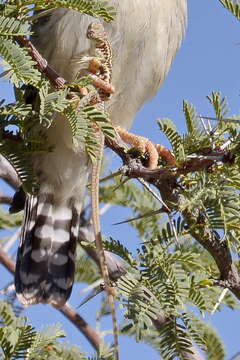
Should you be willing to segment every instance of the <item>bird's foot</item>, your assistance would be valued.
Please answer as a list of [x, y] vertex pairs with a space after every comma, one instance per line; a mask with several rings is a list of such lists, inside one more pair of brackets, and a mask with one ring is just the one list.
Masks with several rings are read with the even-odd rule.
[[158, 164], [159, 158], [161, 158], [166, 161], [168, 165], [175, 166], [176, 166], [176, 160], [173, 154], [165, 147], [159, 144], [155, 144], [147, 138], [130, 133], [124, 129], [120, 128], [122, 127], [117, 127], [115, 130], [123, 141], [128, 144], [132, 146], [138, 150], [142, 153], [148, 155], [147, 166], [148, 168], [152, 169], [156, 168]]

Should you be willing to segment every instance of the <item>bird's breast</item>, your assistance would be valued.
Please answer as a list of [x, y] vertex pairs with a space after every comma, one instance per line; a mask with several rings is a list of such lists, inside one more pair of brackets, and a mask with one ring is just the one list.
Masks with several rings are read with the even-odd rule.
[[[135, 114], [147, 99], [154, 95], [160, 86], [169, 70], [170, 66], [184, 34], [186, 18], [186, 0], [111, 0], [110, 4], [116, 7], [117, 13], [116, 20], [111, 23], [104, 23], [113, 48], [113, 84], [116, 89], [116, 93], [109, 104], [112, 121], [117, 124], [126, 127], [130, 126]], [[92, 17], [67, 9], [56, 9], [48, 18], [40, 20], [34, 27], [35, 34], [33, 40], [42, 54], [55, 69], [68, 81], [72, 81], [78, 72], [79, 67], [78, 60], [89, 52], [90, 44], [86, 36], [87, 26], [93, 21]]]

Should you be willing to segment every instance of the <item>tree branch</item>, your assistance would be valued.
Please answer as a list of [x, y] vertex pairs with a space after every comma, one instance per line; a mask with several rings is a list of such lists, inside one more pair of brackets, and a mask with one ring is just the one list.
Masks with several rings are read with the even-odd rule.
[[[38, 68], [41, 72], [45, 74], [50, 81], [53, 87], [57, 90], [61, 89], [66, 83], [66, 80], [61, 76], [50, 66], [45, 58], [43, 58], [36, 48], [29, 39], [24, 36], [17, 36], [16, 38], [18, 43], [22, 46], [28, 49], [29, 53], [32, 58], [36, 63]], [[113, 94], [115, 91], [112, 85], [102, 80], [97, 76], [93, 75], [91, 75], [92, 84], [97, 87], [103, 89], [106, 93]]]
[[215, 261], [220, 273], [220, 279], [214, 283], [227, 288], [240, 300], [240, 276], [236, 265], [233, 263], [230, 250], [226, 241], [221, 241], [215, 232], [207, 226], [207, 224], [201, 221], [201, 215], [197, 208], [194, 213], [188, 209], [180, 210], [181, 201], [177, 191], [177, 180], [180, 175], [195, 171], [200, 171], [205, 170], [215, 162], [209, 157], [213, 156], [215, 160], [216, 155], [222, 162], [231, 164], [233, 160], [229, 151], [220, 150], [209, 153], [207, 157], [201, 156], [188, 160], [178, 169], [169, 167], [151, 170], [144, 167], [139, 160], [133, 159], [119, 143], [115, 140], [106, 139], [106, 145], [111, 148], [114, 152], [120, 156], [123, 162], [122, 173], [131, 178], [136, 178], [140, 177], [152, 184], [159, 190], [163, 201], [167, 204], [170, 209], [180, 211], [184, 218], [192, 236], [200, 244], [209, 252]]
[[9, 185], [13, 188], [15, 189], [19, 187], [20, 185], [20, 181], [14, 169], [8, 161], [1, 155], [0, 156], [0, 178], [1, 178]]
[[221, 286], [227, 288], [240, 300], [240, 278], [238, 270], [235, 264], [233, 263], [229, 247], [226, 240], [222, 240], [218, 238], [217, 234], [213, 231], [205, 224], [199, 220], [198, 216], [193, 216], [192, 212], [190, 212], [186, 208], [182, 213], [190, 230], [190, 234], [211, 254], [215, 261], [220, 273], [220, 279], [215, 283]]
[[37, 64], [38, 69], [43, 73], [46, 74], [47, 78], [48, 78], [55, 89], [58, 90], [63, 87], [63, 86], [66, 82], [64, 78], [59, 75], [48, 63], [46, 59], [44, 59], [29, 39], [28, 39], [24, 36], [16, 36], [17, 40], [19, 44], [28, 49], [29, 53], [30, 54], [32, 58]]
[[15, 273], [15, 264], [11, 258], [12, 257], [9, 257], [7, 253], [6, 254], [0, 246], [0, 262], [13, 276]]
[[80, 331], [87, 339], [94, 348], [98, 351], [100, 346], [101, 340], [100, 336], [98, 334], [81, 316], [77, 313], [73, 307], [71, 307], [69, 303], [66, 303], [59, 311]]
[[11, 205], [12, 203], [12, 197], [0, 192], [0, 204], [4, 204]]

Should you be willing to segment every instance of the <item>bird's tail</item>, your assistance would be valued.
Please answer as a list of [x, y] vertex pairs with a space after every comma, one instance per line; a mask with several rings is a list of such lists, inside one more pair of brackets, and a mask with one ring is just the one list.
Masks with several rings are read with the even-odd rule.
[[52, 194], [40, 194], [37, 196], [28, 196], [25, 205], [25, 217], [21, 236], [21, 240], [17, 256], [15, 282], [16, 292], [19, 299], [24, 305], [29, 305], [39, 303], [49, 303], [57, 307], [63, 306], [71, 294], [74, 278], [74, 261], [77, 237], [78, 237], [80, 220], [80, 207], [73, 198], [57, 203]]

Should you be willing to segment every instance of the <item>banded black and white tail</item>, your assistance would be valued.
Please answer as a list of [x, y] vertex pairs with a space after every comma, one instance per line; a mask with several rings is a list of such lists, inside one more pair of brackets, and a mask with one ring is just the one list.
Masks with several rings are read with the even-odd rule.
[[74, 278], [74, 259], [77, 239], [79, 231], [80, 216], [80, 212], [75, 200], [72, 198], [57, 204], [53, 194], [44, 194], [40, 193], [37, 197], [31, 196], [27, 196], [25, 207], [25, 216], [19, 249], [18, 250], [16, 267], [15, 284], [17, 295], [22, 304], [27, 305], [35, 304], [40, 302], [45, 303], [49, 303], [57, 307], [63, 306], [71, 294]]

